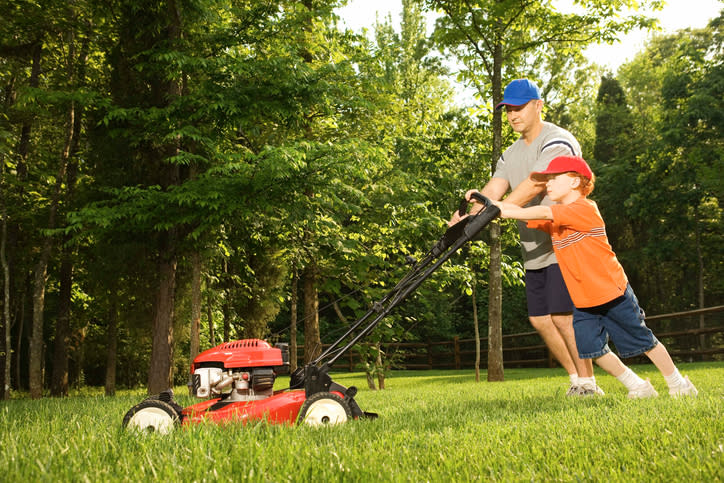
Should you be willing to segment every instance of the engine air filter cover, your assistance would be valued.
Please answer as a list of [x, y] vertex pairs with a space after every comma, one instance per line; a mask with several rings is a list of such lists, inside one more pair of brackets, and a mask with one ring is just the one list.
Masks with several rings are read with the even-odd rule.
[[273, 347], [265, 341], [258, 339], [244, 339], [224, 343], [201, 353], [195, 358], [191, 368], [192, 374], [197, 367], [213, 365], [219, 367], [223, 364], [223, 367], [229, 369], [253, 367], [275, 367], [284, 365], [281, 349]]

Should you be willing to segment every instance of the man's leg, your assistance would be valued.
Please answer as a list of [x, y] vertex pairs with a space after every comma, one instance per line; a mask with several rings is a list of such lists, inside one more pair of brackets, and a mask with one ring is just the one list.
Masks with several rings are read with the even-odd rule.
[[551, 314], [552, 323], [558, 331], [565, 344], [568, 354], [571, 359], [576, 371], [580, 377], [593, 377], [593, 364], [591, 359], [581, 359], [578, 354], [573, 326], [573, 316], [570, 312], [565, 314]]
[[[544, 342], [554, 357], [569, 374], [580, 374], [571, 356], [565, 340], [558, 328], [554, 323], [552, 315], [545, 315], [541, 316], [530, 316], [529, 319], [532, 325], [541, 336]], [[571, 317], [571, 330], [572, 328], [572, 315]], [[574, 348], [575, 346], [575, 338], [574, 340]], [[577, 352], [576, 359], [578, 359]]]
[[[531, 323], [541, 336], [554, 357], [569, 374], [587, 378], [593, 377], [593, 367], [591, 359], [584, 361], [579, 358], [576, 346], [572, 312], [573, 306], [558, 265], [554, 264], [543, 269], [533, 270], [526, 270], [526, 293], [529, 316]], [[572, 385], [576, 384], [577, 377], [571, 377]]]

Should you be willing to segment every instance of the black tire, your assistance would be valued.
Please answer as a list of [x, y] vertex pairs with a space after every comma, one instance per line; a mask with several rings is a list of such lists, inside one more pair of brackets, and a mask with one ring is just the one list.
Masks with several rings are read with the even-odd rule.
[[124, 417], [122, 425], [124, 429], [140, 432], [167, 434], [174, 430], [179, 423], [179, 417], [177, 411], [169, 403], [156, 399], [147, 399], [138, 404], [130, 409]]
[[299, 425], [318, 426], [334, 425], [344, 423], [353, 418], [352, 412], [348, 403], [341, 397], [336, 394], [327, 392], [322, 392], [314, 394], [305, 400], [300, 410], [297, 422]]

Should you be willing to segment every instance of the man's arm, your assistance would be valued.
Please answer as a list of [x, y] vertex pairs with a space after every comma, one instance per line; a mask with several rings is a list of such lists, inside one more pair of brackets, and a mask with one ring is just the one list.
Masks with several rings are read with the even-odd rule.
[[[511, 203], [520, 206], [524, 206], [541, 193], [545, 192], [546, 186], [546, 181], [535, 181], [529, 177], [516, 187], [506, 199], [506, 203]], [[496, 201], [501, 198], [497, 198]]]
[[[493, 177], [489, 181], [481, 191], [482, 195], [493, 201], [498, 201], [502, 199], [502, 198], [508, 190], [510, 186], [507, 180], [503, 178], [499, 178]], [[466, 199], [470, 200], [469, 195], [470, 191], [466, 195]]]

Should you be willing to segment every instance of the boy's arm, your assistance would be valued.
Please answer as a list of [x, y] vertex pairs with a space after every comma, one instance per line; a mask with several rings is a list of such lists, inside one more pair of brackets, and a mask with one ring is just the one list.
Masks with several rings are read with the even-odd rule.
[[548, 206], [541, 205], [524, 208], [518, 206], [512, 203], [504, 202], [493, 202], [501, 211], [501, 217], [522, 220], [553, 220], [553, 213], [550, 207]]

